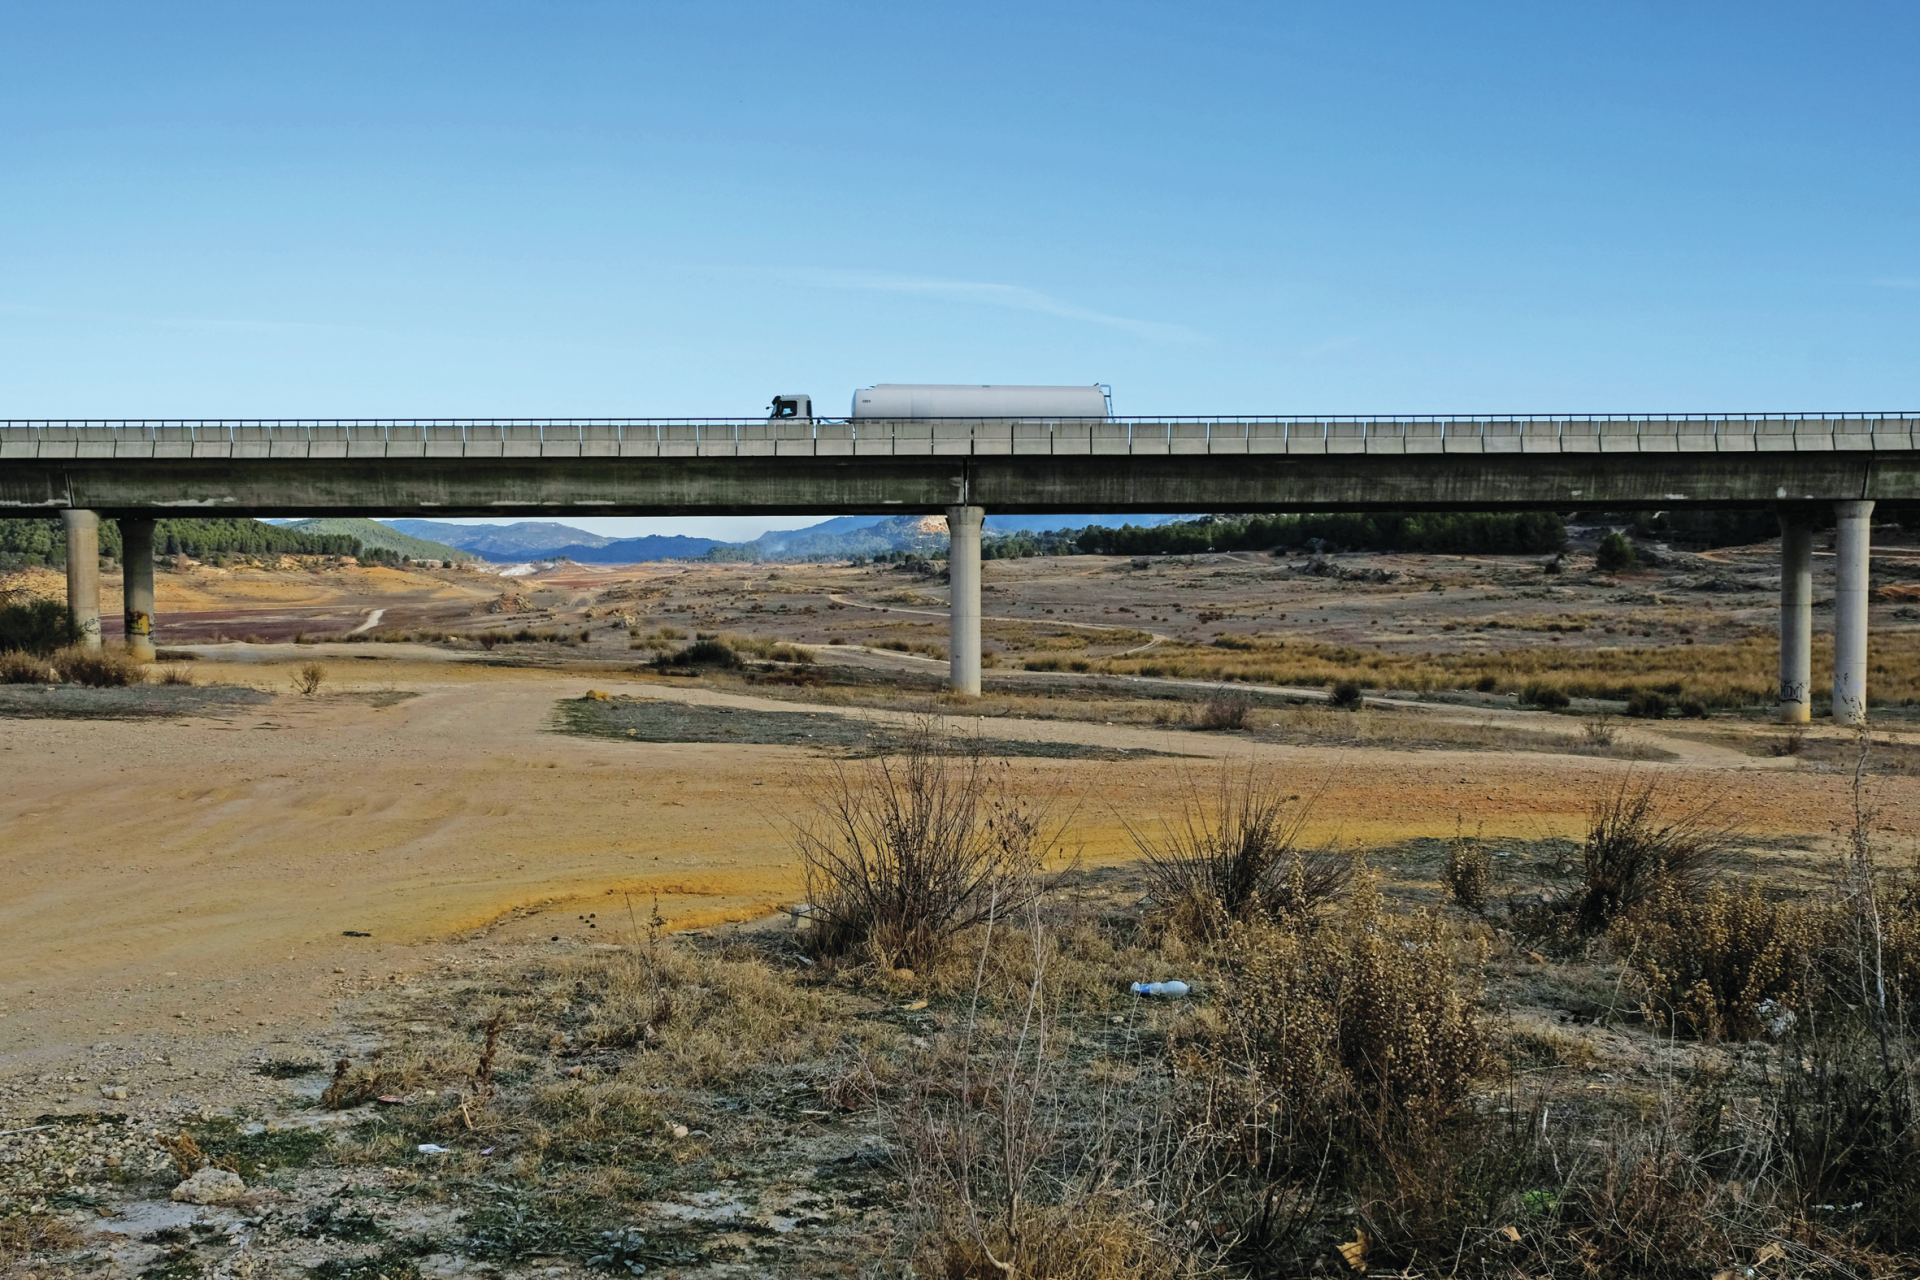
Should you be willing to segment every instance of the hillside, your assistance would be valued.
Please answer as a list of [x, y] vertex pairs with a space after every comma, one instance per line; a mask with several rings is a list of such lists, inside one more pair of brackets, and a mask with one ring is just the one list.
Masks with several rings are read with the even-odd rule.
[[341, 517], [330, 517], [290, 521], [279, 528], [315, 535], [347, 536], [357, 539], [364, 546], [380, 548], [417, 559], [471, 560], [474, 556], [454, 546], [411, 536], [372, 519]]
[[406, 535], [441, 543], [495, 560], [525, 560], [572, 553], [573, 549], [603, 547], [617, 540], [553, 521], [525, 521], [502, 525], [460, 525], [420, 519], [398, 519], [382, 522]]

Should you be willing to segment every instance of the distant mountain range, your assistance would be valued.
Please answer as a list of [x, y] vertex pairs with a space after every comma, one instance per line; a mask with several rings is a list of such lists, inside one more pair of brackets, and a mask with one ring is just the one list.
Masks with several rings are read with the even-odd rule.
[[[871, 556], [899, 550], [932, 550], [945, 543], [945, 531], [924, 516], [838, 516], [798, 530], [770, 531], [753, 540], [733, 543], [682, 535], [652, 535], [612, 539], [556, 522], [522, 522], [500, 525], [462, 525], [415, 519], [393, 520], [386, 526], [411, 540], [431, 540], [489, 560], [506, 562], [569, 559], [579, 563], [624, 564], [658, 560], [698, 558], [720, 549], [744, 559]], [[989, 533], [1079, 528], [1089, 524], [1154, 526], [1182, 517], [1169, 515], [989, 516], [985, 524]], [[324, 524], [361, 524], [374, 522], [331, 520], [298, 522], [289, 527]]]

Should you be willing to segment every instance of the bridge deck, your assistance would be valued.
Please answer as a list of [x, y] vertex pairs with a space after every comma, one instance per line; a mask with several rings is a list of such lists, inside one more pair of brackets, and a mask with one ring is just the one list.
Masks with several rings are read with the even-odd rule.
[[900, 457], [1056, 455], [1156, 456], [1161, 455], [1520, 454], [1907, 451], [1920, 447], [1920, 413], [1884, 414], [1326, 418], [1243, 417], [1022, 420], [992, 419], [805, 421], [704, 419], [0, 421], [0, 460], [115, 459], [238, 459], [666, 457]]

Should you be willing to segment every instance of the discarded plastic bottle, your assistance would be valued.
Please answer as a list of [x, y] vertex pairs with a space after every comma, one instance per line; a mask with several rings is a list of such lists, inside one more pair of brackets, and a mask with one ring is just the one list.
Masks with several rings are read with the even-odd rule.
[[1185, 982], [1172, 981], [1168, 982], [1135, 983], [1130, 987], [1133, 994], [1178, 997], [1189, 994], [1190, 988]]

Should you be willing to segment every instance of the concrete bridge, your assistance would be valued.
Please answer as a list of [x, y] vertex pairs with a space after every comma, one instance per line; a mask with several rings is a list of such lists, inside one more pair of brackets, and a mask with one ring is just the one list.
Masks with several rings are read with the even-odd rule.
[[137, 654], [152, 654], [152, 520], [162, 516], [604, 516], [946, 513], [952, 533], [951, 680], [958, 690], [980, 690], [979, 559], [983, 513], [1606, 509], [1767, 506], [1778, 510], [1783, 530], [1780, 715], [1790, 721], [1810, 718], [1811, 554], [1815, 514], [1830, 507], [1838, 524], [1833, 715], [1846, 724], [1865, 719], [1869, 519], [1876, 502], [1920, 500], [1920, 413], [1011, 419], [508, 419], [0, 421], [0, 515], [62, 514], [69, 530], [69, 599], [90, 643], [98, 645], [97, 518], [123, 522], [128, 642]]

